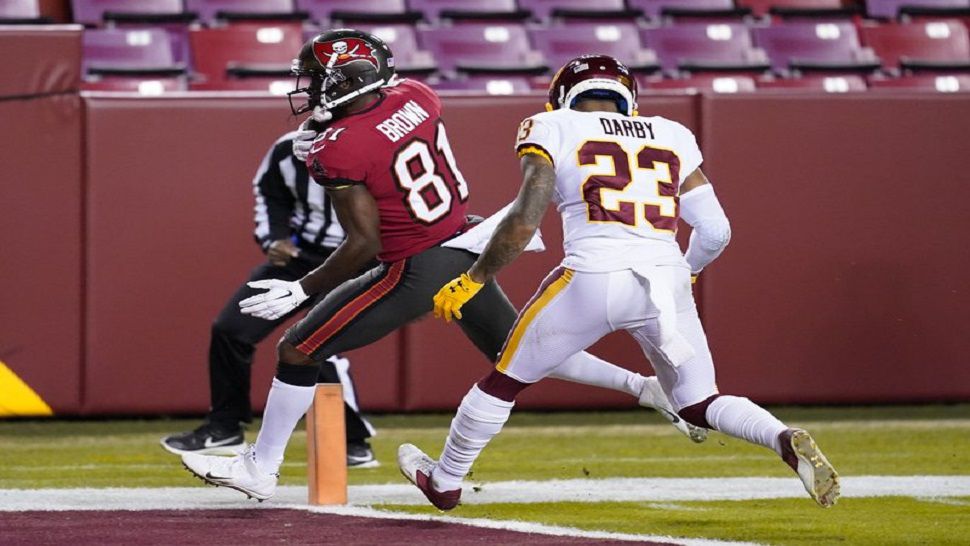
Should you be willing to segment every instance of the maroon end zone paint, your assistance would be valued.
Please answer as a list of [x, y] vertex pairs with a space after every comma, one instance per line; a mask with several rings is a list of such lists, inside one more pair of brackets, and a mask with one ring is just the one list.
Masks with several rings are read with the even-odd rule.
[[570, 545], [620, 546], [627, 545], [672, 546], [668, 543], [604, 540], [581, 537], [564, 537], [485, 528], [435, 521], [380, 519], [312, 513], [301, 510], [256, 508], [252, 509], [200, 510], [5, 512], [0, 519], [0, 535], [5, 546], [72, 543], [77, 544], [124, 544], [128, 546], [167, 544], [194, 545], [231, 544], [338, 544], [342, 546], [368, 546], [376, 544], [445, 544], [458, 546], [488, 544], [539, 546]]

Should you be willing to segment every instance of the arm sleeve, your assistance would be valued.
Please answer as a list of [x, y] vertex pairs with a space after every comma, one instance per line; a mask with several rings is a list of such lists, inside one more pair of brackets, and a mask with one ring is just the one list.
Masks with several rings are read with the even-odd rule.
[[343, 140], [328, 140], [327, 134], [322, 134], [323, 138], [316, 141], [307, 159], [307, 167], [312, 178], [319, 184], [329, 189], [333, 189], [364, 183], [367, 177], [367, 171], [369, 163], [359, 152], [342, 145]]
[[254, 217], [255, 224], [254, 237], [264, 251], [272, 241], [289, 238], [292, 232], [290, 225], [296, 199], [287, 187], [279, 165], [281, 161], [289, 160], [292, 152], [292, 140], [286, 139], [278, 141], [267, 153], [258, 169], [253, 181], [253, 189], [255, 198]]
[[548, 119], [541, 114], [524, 119], [519, 127], [515, 145], [517, 155], [521, 157], [526, 154], [535, 154], [544, 157], [556, 166], [555, 158], [560, 146], [560, 135], [555, 125]]
[[704, 184], [682, 195], [680, 199], [681, 217], [693, 228], [685, 258], [693, 273], [697, 274], [720, 255], [729, 242], [731, 235], [730, 224], [717, 198], [712, 185]]

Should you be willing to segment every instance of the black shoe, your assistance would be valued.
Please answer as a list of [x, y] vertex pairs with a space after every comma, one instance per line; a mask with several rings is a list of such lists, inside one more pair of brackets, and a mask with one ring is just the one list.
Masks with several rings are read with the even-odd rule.
[[347, 464], [348, 468], [375, 468], [381, 465], [374, 455], [370, 445], [365, 441], [347, 442]]
[[215, 423], [206, 422], [192, 431], [167, 436], [161, 440], [162, 447], [173, 454], [180, 454], [193, 453], [211, 455], [235, 455], [243, 451], [245, 447], [243, 431], [241, 427]]

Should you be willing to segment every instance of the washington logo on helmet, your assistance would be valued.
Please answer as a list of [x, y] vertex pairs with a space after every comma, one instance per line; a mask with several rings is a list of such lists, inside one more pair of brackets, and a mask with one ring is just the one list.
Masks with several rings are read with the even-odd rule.
[[356, 61], [365, 61], [373, 65], [376, 70], [380, 70], [379, 62], [370, 45], [360, 38], [345, 38], [339, 40], [314, 43], [313, 48], [314, 54], [322, 65], [334, 68], [344, 66]]

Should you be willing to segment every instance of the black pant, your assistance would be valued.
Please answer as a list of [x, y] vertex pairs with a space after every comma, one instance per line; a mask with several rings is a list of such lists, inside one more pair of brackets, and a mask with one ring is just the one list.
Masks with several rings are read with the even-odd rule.
[[[378, 266], [358, 278], [344, 283], [331, 292], [300, 321], [287, 331], [286, 340], [302, 352], [321, 362], [332, 355], [364, 346], [374, 342], [410, 321], [418, 318], [432, 310], [434, 294], [445, 284], [467, 270], [478, 256], [467, 251], [442, 247], [434, 247], [408, 259]], [[474, 298], [462, 307], [462, 318], [458, 323], [466, 335], [489, 360], [495, 362], [516, 319], [517, 313], [497, 283], [491, 280]]]
[[[228, 301], [212, 325], [209, 360], [211, 407], [207, 420], [233, 427], [242, 422], [248, 423], [252, 421], [252, 409], [250, 400], [251, 368], [256, 345], [267, 337], [278, 326], [294, 314], [313, 305], [312, 300], [308, 300], [303, 305], [286, 316], [273, 321], [242, 314], [239, 309], [239, 301], [262, 291], [248, 287], [244, 282]], [[248, 281], [268, 279], [297, 280], [322, 263], [324, 257], [313, 257], [301, 255], [285, 266], [276, 266], [267, 262], [256, 267], [250, 274]], [[346, 433], [348, 442], [362, 441], [371, 435], [358, 410], [345, 403]], [[321, 365], [318, 381], [322, 383], [341, 383], [335, 364], [325, 360]], [[342, 388], [354, 390], [354, 386], [348, 372]]]

